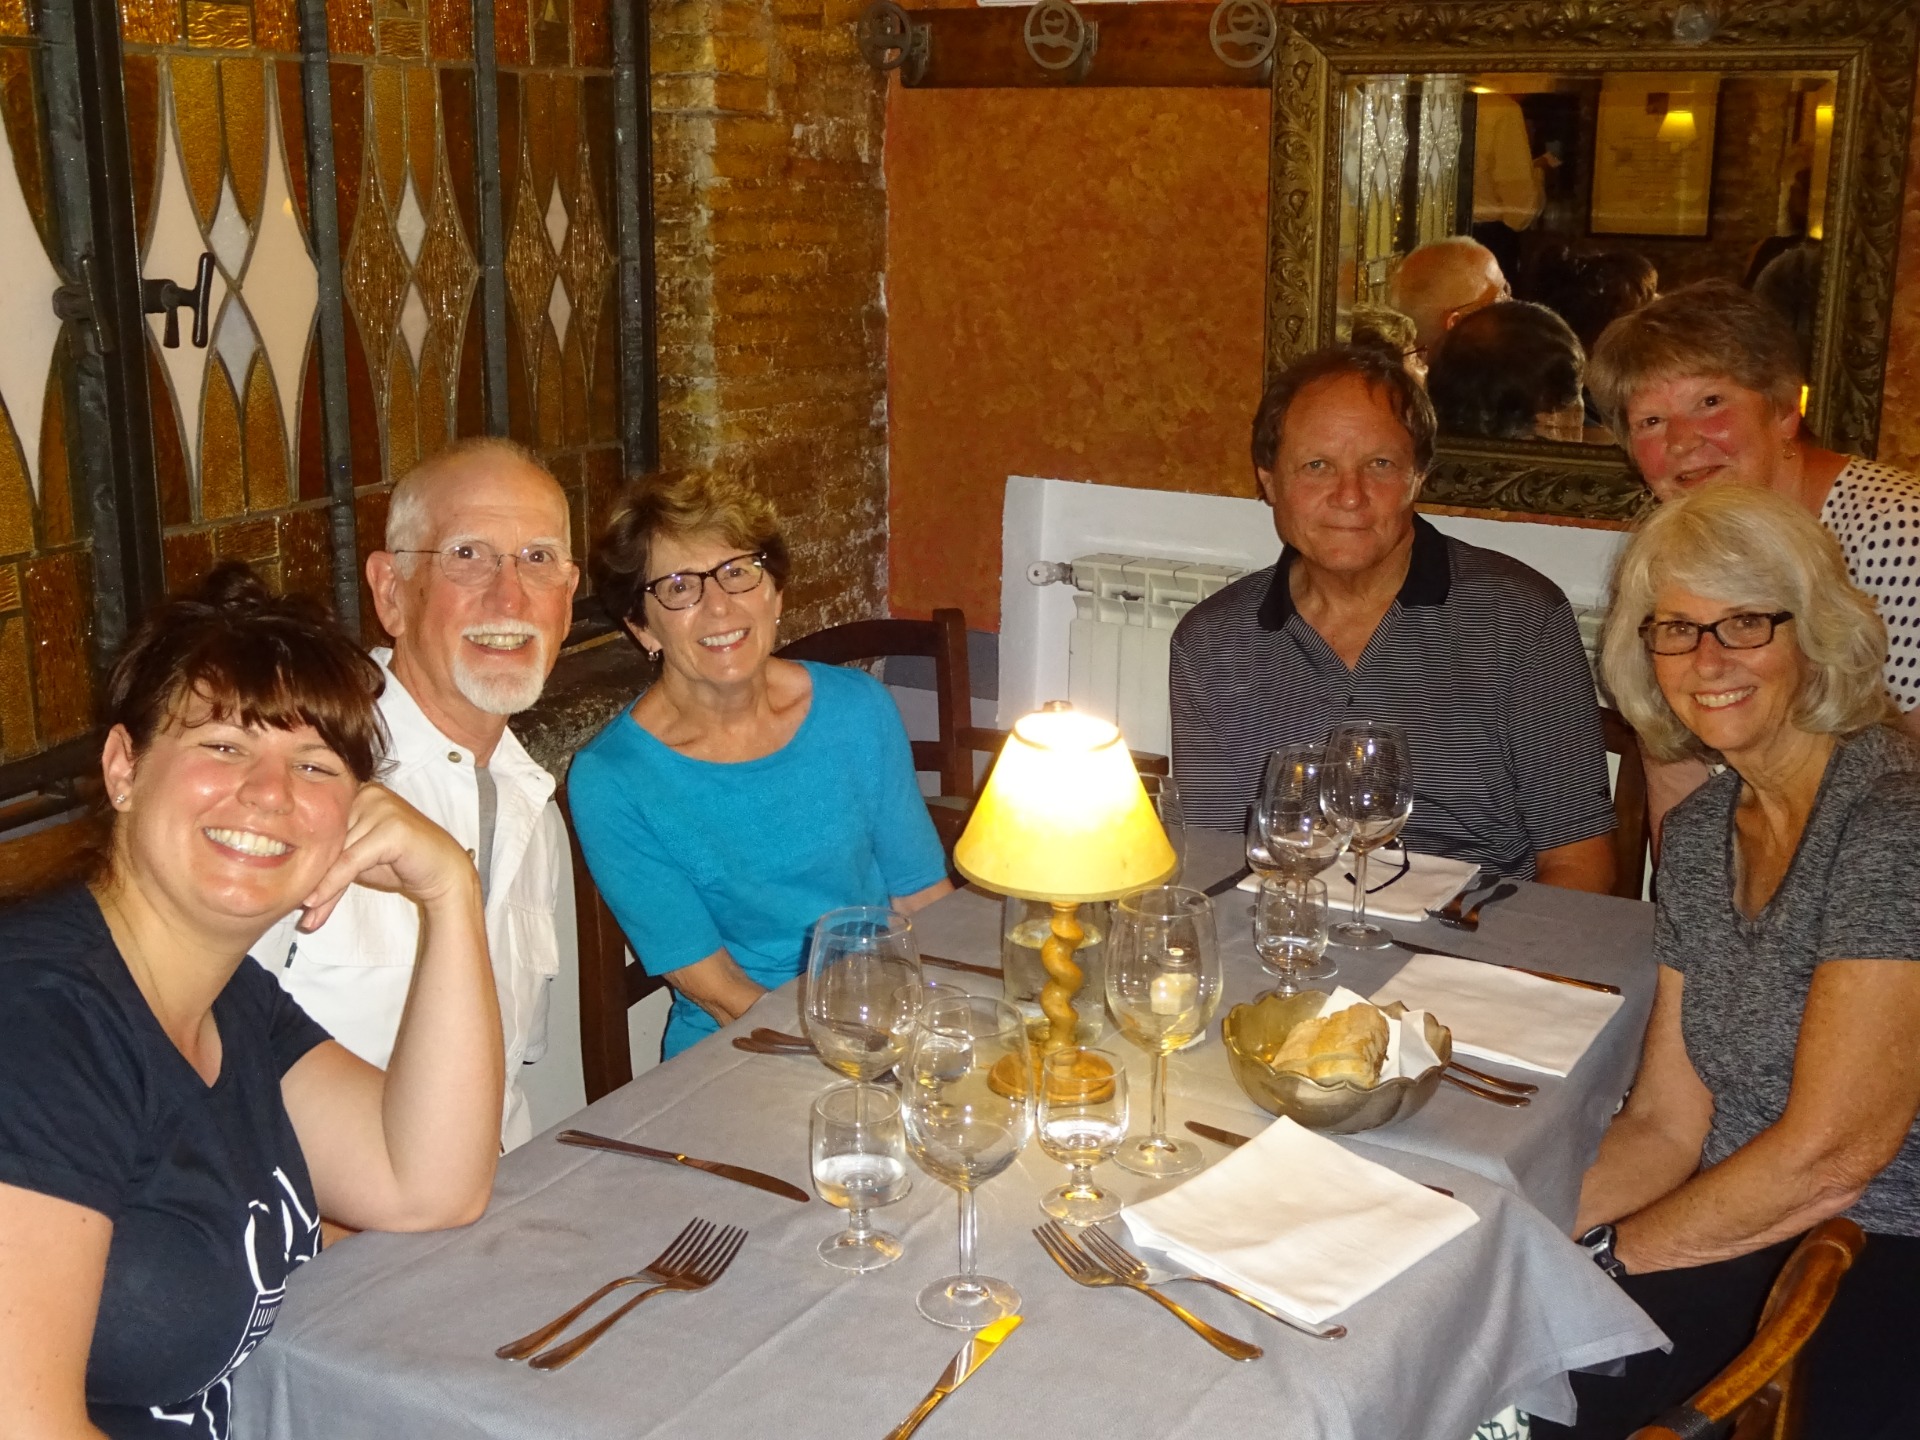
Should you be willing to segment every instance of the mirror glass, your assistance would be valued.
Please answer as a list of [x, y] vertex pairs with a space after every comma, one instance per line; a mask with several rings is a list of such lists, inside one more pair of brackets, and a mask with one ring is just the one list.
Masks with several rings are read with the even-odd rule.
[[[1353, 76], [1342, 96], [1339, 331], [1399, 345], [1415, 369], [1432, 364], [1429, 384], [1445, 433], [1488, 439], [1538, 439], [1613, 444], [1583, 388], [1568, 334], [1587, 350], [1610, 320], [1679, 285], [1714, 277], [1747, 286], [1780, 308], [1810, 348], [1826, 258], [1822, 244], [1837, 75], [1831, 71], [1742, 73], [1618, 71], [1601, 74], [1499, 73]], [[1433, 252], [1400, 269], [1416, 248], [1452, 236], [1470, 236], [1493, 254], [1497, 274], [1476, 251]], [[1504, 308], [1443, 343], [1467, 316], [1507, 298], [1545, 306], [1553, 315]]]

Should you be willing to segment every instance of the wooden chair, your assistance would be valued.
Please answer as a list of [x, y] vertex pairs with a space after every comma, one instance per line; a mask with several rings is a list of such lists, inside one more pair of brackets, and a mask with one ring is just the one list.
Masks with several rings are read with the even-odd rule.
[[[83, 878], [104, 851], [111, 831], [110, 817], [87, 808], [76, 815], [17, 838], [0, 838], [0, 902], [22, 899], [75, 879]], [[100, 788], [96, 779], [41, 796], [36, 796], [0, 806], [0, 834], [76, 810], [97, 797]]]
[[1861, 1227], [1846, 1218], [1833, 1218], [1814, 1228], [1796, 1247], [1773, 1286], [1753, 1341], [1712, 1381], [1678, 1409], [1635, 1431], [1629, 1440], [1679, 1440], [1732, 1419], [1734, 1425], [1726, 1440], [1792, 1440], [1799, 1433], [1803, 1398], [1797, 1386], [1800, 1356], [1825, 1316], [1844, 1275], [1865, 1242]]
[[663, 978], [650, 975], [638, 964], [627, 961], [630, 945], [594, 881], [575, 831], [564, 785], [555, 794], [567, 827], [573, 867], [578, 963], [580, 1029], [585, 1096], [588, 1104], [632, 1081], [633, 1074], [627, 1014], [630, 1007], [667, 984]]
[[1603, 706], [1601, 713], [1606, 750], [1620, 758], [1613, 799], [1616, 822], [1613, 840], [1617, 876], [1611, 893], [1626, 898], [1641, 899], [1651, 837], [1646, 773], [1636, 732], [1619, 712]]

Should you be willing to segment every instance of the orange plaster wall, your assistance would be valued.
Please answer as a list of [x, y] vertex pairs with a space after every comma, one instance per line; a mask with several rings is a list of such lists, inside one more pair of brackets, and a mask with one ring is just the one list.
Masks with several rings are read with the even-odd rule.
[[1246, 428], [1261, 385], [1269, 97], [1259, 90], [909, 90], [894, 84], [887, 113], [890, 507], [890, 601], [894, 615], [923, 615], [937, 605], [961, 604], [973, 628], [998, 628], [1001, 509], [1009, 473], [1208, 493], [1250, 493]]
[[[1001, 508], [1006, 475], [1021, 474], [1205, 493], [1251, 494], [1245, 436], [1262, 377], [1267, 97], [1257, 90], [907, 91], [893, 83], [887, 113], [890, 513], [889, 599], [894, 615], [923, 615], [937, 605], [961, 604], [973, 628], [998, 629]], [[1879, 456], [1920, 471], [1920, 126], [1917, 122], [1907, 181]]]

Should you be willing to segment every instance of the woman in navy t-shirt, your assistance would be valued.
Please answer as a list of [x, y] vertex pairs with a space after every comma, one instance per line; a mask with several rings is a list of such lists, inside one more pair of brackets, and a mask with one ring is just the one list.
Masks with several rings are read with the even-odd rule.
[[[215, 572], [197, 598], [161, 606], [134, 638], [109, 680], [102, 770], [113, 821], [110, 850], [96, 879], [0, 912], [0, 1396], [30, 1433], [226, 1440], [231, 1373], [270, 1331], [291, 1271], [318, 1251], [320, 1214], [356, 1228], [423, 1229], [469, 1222], [485, 1207], [496, 1157], [503, 1047], [473, 865], [445, 833], [372, 780], [380, 757], [379, 669], [307, 602], [272, 598], [242, 565]], [[350, 882], [408, 894], [425, 915], [419, 974], [390, 1068], [384, 1073], [335, 1044], [246, 953], [272, 922], [300, 907], [316, 928]]]

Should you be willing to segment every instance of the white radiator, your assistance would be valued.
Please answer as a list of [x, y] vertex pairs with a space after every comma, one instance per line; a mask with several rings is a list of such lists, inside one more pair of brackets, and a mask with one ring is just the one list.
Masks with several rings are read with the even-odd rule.
[[1181, 618], [1192, 606], [1239, 577], [1243, 570], [1219, 564], [1103, 553], [1084, 556], [1071, 562], [1075, 612], [1069, 632], [1069, 698], [1075, 707], [1114, 721], [1131, 749], [1170, 754], [1168, 667], [1171, 634]]

